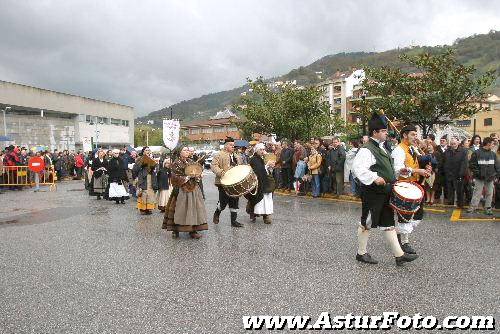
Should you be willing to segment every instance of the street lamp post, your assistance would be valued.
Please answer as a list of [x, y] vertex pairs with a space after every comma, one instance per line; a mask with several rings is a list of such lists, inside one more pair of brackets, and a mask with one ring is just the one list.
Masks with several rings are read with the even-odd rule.
[[[102, 122], [97, 123], [99, 122], [97, 122], [97, 118], [96, 117], [95, 126], [95, 136], [96, 140], [95, 141], [95, 148], [98, 148], [98, 140], [100, 131], [98, 129], [98, 124], [105, 124]], [[95, 124], [92, 121], [90, 124], [91, 126]]]
[[11, 108], [10, 106], [3, 108], [3, 114], [4, 136], [7, 137], [7, 133], [6, 118], [6, 110], [10, 110]]

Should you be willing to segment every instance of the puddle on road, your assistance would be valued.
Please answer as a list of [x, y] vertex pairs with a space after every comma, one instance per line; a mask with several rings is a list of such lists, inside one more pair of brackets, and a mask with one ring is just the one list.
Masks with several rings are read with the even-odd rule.
[[44, 223], [51, 222], [76, 216], [87, 211], [89, 209], [86, 207], [58, 207], [54, 208], [39, 210], [33, 210], [27, 213], [22, 214], [8, 217], [0, 219], [0, 227], [3, 227], [11, 225], [18, 225], [20, 224], [24, 225]]

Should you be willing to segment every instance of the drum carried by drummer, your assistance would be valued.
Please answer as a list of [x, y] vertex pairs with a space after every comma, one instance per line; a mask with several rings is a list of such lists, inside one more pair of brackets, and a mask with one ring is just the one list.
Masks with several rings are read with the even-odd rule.
[[[225, 208], [229, 206], [231, 221], [231, 226], [236, 227], [243, 227], [243, 225], [237, 221], [239, 202], [238, 192], [233, 193], [232, 196], [228, 195], [222, 184], [221, 180], [223, 177], [230, 169], [242, 164], [241, 158], [235, 154], [234, 139], [228, 136], [225, 141], [223, 150], [218, 153], [213, 159], [211, 165], [211, 169], [215, 175], [215, 185], [217, 186], [219, 193], [219, 200], [213, 216], [213, 224], [219, 224], [220, 215]], [[231, 173], [236, 175], [240, 173], [238, 173]], [[248, 165], [247, 167], [251, 169]]]
[[423, 218], [424, 191], [417, 182], [421, 177], [428, 178], [431, 174], [433, 168], [429, 165], [424, 169], [419, 167], [419, 159], [420, 153], [417, 147], [416, 141], [417, 137], [417, 128], [413, 125], [407, 125], [401, 129], [401, 143], [393, 150], [391, 155], [394, 161], [394, 166], [395, 174], [399, 181], [400, 187], [394, 187], [394, 192], [393, 196], [398, 217], [398, 225], [397, 227], [398, 239], [404, 252], [411, 254], [416, 254], [416, 251], [411, 246], [409, 242], [409, 235], [420, 222]]

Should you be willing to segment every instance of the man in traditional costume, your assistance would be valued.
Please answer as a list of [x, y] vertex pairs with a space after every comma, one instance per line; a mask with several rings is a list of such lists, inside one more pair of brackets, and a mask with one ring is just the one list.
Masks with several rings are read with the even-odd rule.
[[370, 139], [359, 151], [353, 161], [353, 171], [355, 175], [361, 183], [362, 214], [360, 226], [358, 228], [358, 251], [356, 256], [356, 260], [364, 263], [375, 264], [379, 263], [367, 253], [367, 246], [370, 229], [376, 227], [383, 231], [384, 238], [390, 247], [398, 266], [414, 260], [418, 257], [416, 254], [408, 254], [403, 251], [398, 241], [395, 227], [394, 212], [389, 202], [392, 191], [392, 185], [396, 179], [394, 172], [393, 161], [391, 157], [386, 151], [383, 145], [387, 137], [387, 123], [384, 117], [379, 116], [375, 113], [368, 124], [370, 135]]
[[188, 232], [191, 238], [196, 239], [202, 238], [198, 231], [208, 230], [207, 217], [203, 197], [200, 186], [201, 179], [201, 175], [186, 175], [186, 167], [196, 162], [189, 158], [190, 153], [187, 147], [183, 147], [180, 153], [180, 157], [173, 162], [171, 170], [171, 181], [173, 189], [167, 204], [162, 228], [172, 232], [172, 236], [175, 238], [179, 237], [179, 232]]
[[[401, 143], [393, 149], [391, 156], [394, 162], [394, 169], [397, 179], [412, 182], [418, 182], [421, 175], [422, 177], [430, 177], [431, 170], [427, 169], [421, 169], [419, 163], [419, 154], [416, 141], [417, 137], [417, 128], [413, 125], [406, 125], [401, 131]], [[398, 239], [404, 252], [411, 254], [417, 254], [411, 246], [409, 242], [409, 235], [413, 230], [421, 221], [423, 217], [423, 205], [425, 200], [424, 196], [418, 210], [412, 215], [404, 215], [398, 212], [398, 225], [397, 227]]]
[[247, 206], [247, 212], [250, 216], [251, 222], [256, 222], [256, 217], [262, 215], [265, 224], [270, 224], [272, 223], [270, 216], [273, 212], [273, 192], [275, 189], [276, 184], [273, 175], [273, 168], [276, 162], [271, 160], [266, 163], [264, 157], [266, 154], [265, 145], [259, 142], [255, 147], [255, 153], [250, 160], [250, 165], [257, 177], [258, 183], [257, 192], [254, 194], [250, 193], [244, 196], [248, 199]]
[[125, 204], [124, 200], [129, 198], [128, 192], [125, 190], [124, 184], [128, 179], [124, 169], [123, 168], [123, 161], [120, 156], [120, 150], [114, 148], [113, 152], [113, 156], [108, 162], [109, 183], [108, 192], [108, 196], [109, 200], [114, 200], [116, 204]]
[[97, 157], [93, 159], [91, 167], [92, 171], [92, 176], [90, 194], [92, 196], [97, 196], [97, 200], [101, 200], [101, 196], [105, 197], [107, 189], [108, 181], [108, 162], [105, 157], [105, 152], [100, 148], [97, 153]]
[[141, 214], [147, 215], [152, 214], [152, 210], [154, 210], [156, 206], [156, 197], [155, 192], [158, 188], [157, 180], [155, 170], [157, 164], [156, 163], [153, 158], [151, 150], [147, 147], [143, 147], [141, 155], [137, 160], [132, 170], [134, 178], [137, 178], [137, 207]]
[[241, 164], [241, 158], [234, 154], [234, 138], [229, 137], [225, 140], [224, 149], [214, 156], [211, 165], [211, 169], [215, 175], [215, 185], [217, 186], [219, 193], [219, 200], [213, 216], [213, 223], [218, 225], [221, 212], [228, 206], [230, 211], [231, 219], [231, 226], [236, 227], [243, 227], [243, 225], [237, 221], [239, 198], [231, 197], [227, 195], [221, 184], [221, 178], [229, 169], [240, 164]]

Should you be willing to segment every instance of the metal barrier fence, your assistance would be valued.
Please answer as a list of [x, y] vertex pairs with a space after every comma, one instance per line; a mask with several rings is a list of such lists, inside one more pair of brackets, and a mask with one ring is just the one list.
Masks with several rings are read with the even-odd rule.
[[53, 164], [52, 166], [47, 166], [44, 170], [38, 173], [29, 170], [28, 166], [4, 166], [0, 168], [0, 186], [8, 187], [27, 186], [31, 187], [36, 185], [37, 182], [40, 185], [48, 185], [50, 191], [54, 191], [56, 187], [55, 182], [57, 178]]

